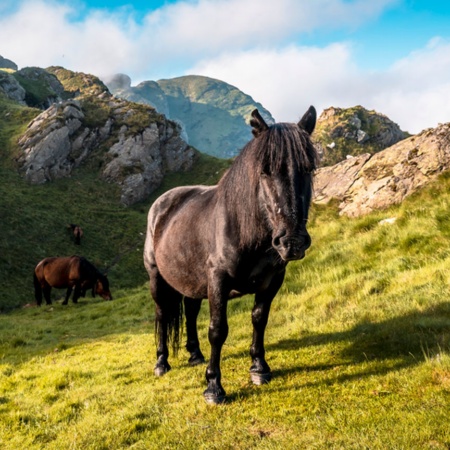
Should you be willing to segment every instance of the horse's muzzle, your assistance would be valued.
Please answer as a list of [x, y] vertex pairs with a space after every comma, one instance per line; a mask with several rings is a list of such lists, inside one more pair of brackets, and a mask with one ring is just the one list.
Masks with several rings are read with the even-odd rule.
[[302, 233], [301, 235], [291, 236], [287, 235], [284, 233], [280, 233], [274, 237], [272, 241], [272, 245], [279, 254], [282, 259], [287, 262], [304, 258], [306, 250], [310, 247], [311, 243], [311, 239], [308, 233]]

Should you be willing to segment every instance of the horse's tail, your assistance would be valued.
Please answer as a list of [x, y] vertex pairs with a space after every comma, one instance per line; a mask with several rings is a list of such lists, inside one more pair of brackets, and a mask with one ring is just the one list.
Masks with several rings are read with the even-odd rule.
[[[171, 345], [174, 356], [178, 353], [183, 332], [183, 307], [182, 296], [177, 293], [177, 295], [168, 295], [165, 298], [165, 303], [162, 308], [163, 320], [167, 325], [167, 335], [168, 343]], [[155, 339], [159, 336], [160, 327], [164, 324], [157, 320], [155, 322]]]
[[42, 288], [37, 276], [36, 271], [34, 271], [34, 280], [35, 298], [38, 306], [40, 306], [42, 302]]

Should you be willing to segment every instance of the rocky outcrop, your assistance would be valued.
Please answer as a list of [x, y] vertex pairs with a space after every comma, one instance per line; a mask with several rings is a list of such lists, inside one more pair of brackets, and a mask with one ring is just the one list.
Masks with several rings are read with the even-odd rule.
[[26, 132], [18, 142], [22, 152], [17, 161], [27, 180], [32, 183], [42, 183], [69, 176], [78, 167], [96, 157], [101, 167], [101, 176], [108, 181], [118, 184], [121, 189], [121, 202], [127, 206], [142, 200], [159, 186], [165, 173], [169, 171], [187, 170], [192, 167], [197, 153], [181, 139], [179, 126], [156, 113], [152, 108], [116, 99], [105, 92], [97, 96], [65, 101], [53, 105], [37, 117], [30, 123]]
[[384, 115], [374, 111], [370, 111], [360, 106], [350, 108], [339, 108], [331, 107], [323, 111], [318, 120], [314, 137], [317, 146], [321, 154], [321, 166], [329, 166], [345, 160], [348, 155], [355, 156], [366, 153], [375, 153], [391, 146], [404, 139], [408, 134], [401, 130], [399, 126]]
[[28, 106], [43, 109], [47, 108], [54, 103], [61, 101], [64, 96], [64, 87], [55, 75], [41, 68], [35, 67], [27, 67], [13, 73], [14, 77], [25, 90], [25, 101]]
[[15, 70], [18, 70], [18, 66], [12, 61], [8, 59], [7, 59], [0, 55], [0, 68]]
[[352, 217], [360, 216], [375, 210], [386, 208], [394, 204], [398, 204], [406, 197], [436, 178], [442, 172], [450, 169], [450, 123], [440, 125], [434, 129], [428, 129], [417, 135], [401, 141], [385, 150], [372, 155], [366, 154], [348, 159], [334, 166], [321, 168], [317, 170], [315, 181], [315, 192], [313, 201], [317, 203], [326, 203], [332, 199], [340, 201], [339, 207], [340, 213]]
[[20, 84], [12, 74], [5, 72], [0, 70], [0, 92], [2, 93], [9, 99], [23, 105], [26, 105], [25, 98], [26, 92], [24, 88]]

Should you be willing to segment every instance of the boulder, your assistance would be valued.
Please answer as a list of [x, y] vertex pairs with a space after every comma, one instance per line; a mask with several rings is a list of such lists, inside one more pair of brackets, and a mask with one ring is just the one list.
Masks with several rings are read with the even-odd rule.
[[16, 79], [14, 76], [9, 73], [0, 70], [0, 90], [7, 98], [16, 102], [23, 105], [26, 105], [25, 98], [26, 92], [25, 90]]
[[319, 203], [326, 203], [332, 199], [340, 200], [339, 208], [341, 214], [353, 217], [359, 216], [400, 203], [407, 196], [413, 193], [434, 179], [443, 172], [450, 169], [450, 123], [440, 125], [436, 128], [425, 130], [417, 135], [401, 141], [394, 145], [373, 155], [365, 154], [342, 162], [332, 167], [319, 168], [316, 173], [315, 184], [315, 191], [313, 201]]
[[0, 55], [0, 68], [15, 70], [18, 70], [18, 68], [17, 64], [10, 60], [5, 58], [4, 57]]
[[347, 156], [357, 156], [361, 154], [378, 152], [395, 144], [408, 136], [406, 132], [402, 131], [399, 126], [384, 115], [375, 111], [370, 111], [358, 105], [352, 108], [339, 108], [331, 107], [324, 110], [318, 119], [314, 139], [320, 153], [321, 153], [321, 166], [330, 166], [346, 159]]

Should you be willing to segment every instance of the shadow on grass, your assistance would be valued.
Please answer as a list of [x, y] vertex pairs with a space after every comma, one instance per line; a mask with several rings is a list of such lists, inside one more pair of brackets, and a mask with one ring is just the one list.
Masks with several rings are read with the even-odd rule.
[[[274, 379], [289, 378], [289, 375], [313, 372], [328, 372], [329, 376], [320, 376], [314, 381], [306, 381], [300, 385], [304, 387], [312, 387], [320, 385], [329, 385], [380, 375], [414, 366], [443, 352], [450, 352], [450, 302], [444, 302], [425, 310], [414, 312], [377, 323], [362, 322], [347, 331], [331, 333], [312, 334], [305, 336], [283, 340], [266, 346], [267, 356], [280, 351], [297, 351], [310, 347], [317, 347], [318, 352], [324, 347], [333, 344], [338, 344], [334, 363], [303, 364], [301, 358], [296, 359], [296, 365], [284, 368], [272, 367]], [[247, 387], [229, 396], [229, 401], [259, 395], [260, 391], [251, 387]], [[340, 371], [332, 372], [337, 368], [344, 368], [356, 366], [345, 374]], [[242, 352], [237, 355], [231, 355], [232, 358], [242, 357]], [[370, 364], [360, 365], [366, 362]]]
[[[347, 331], [333, 333], [313, 334], [295, 339], [282, 340], [266, 347], [268, 351], [285, 350], [296, 350], [300, 348], [325, 345], [332, 343], [348, 343], [341, 352], [341, 357], [348, 358], [355, 362], [367, 360], [383, 360], [397, 358], [404, 356], [420, 362], [426, 357], [432, 357], [437, 353], [450, 347], [450, 302], [442, 302], [423, 311], [415, 311], [408, 314], [380, 322], [362, 322]], [[306, 370], [301, 365], [298, 370]]]

